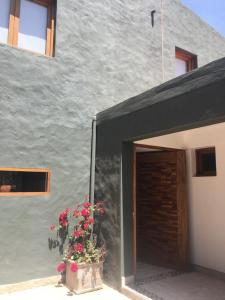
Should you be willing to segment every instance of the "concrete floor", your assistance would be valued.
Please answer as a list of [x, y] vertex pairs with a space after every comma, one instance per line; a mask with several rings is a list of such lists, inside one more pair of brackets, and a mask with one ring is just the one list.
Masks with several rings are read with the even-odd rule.
[[225, 281], [214, 276], [201, 272], [194, 271], [192, 272], [179, 272], [175, 270], [169, 269], [143, 264], [138, 264], [136, 283], [129, 286], [152, 300], [225, 300]]
[[101, 290], [96, 291], [91, 293], [88, 293], [80, 295], [71, 294], [66, 287], [60, 286], [62, 287], [57, 287], [53, 285], [41, 287], [17, 292], [8, 294], [0, 295], [0, 300], [42, 300], [40, 299], [47, 300], [67, 300], [71, 299], [84, 300], [111, 300], [109, 299], [118, 300], [128, 300], [128, 298], [116, 291], [108, 287], [105, 287]]
[[[138, 264], [137, 272], [137, 276], [135, 284], [128, 285], [133, 289], [152, 300], [225, 300], [225, 281], [204, 273], [195, 271], [193, 272], [179, 272], [172, 269], [168, 269], [156, 266], [152, 266], [145, 264]], [[38, 300], [42, 299], [51, 300], [51, 299], [58, 300], [79, 299], [77, 300], [128, 300], [128, 298], [116, 291], [106, 286], [101, 290], [81, 295], [75, 295], [70, 293], [66, 287], [61, 286], [47, 285], [49, 286], [40, 287], [7, 294], [0, 295], [0, 300]]]

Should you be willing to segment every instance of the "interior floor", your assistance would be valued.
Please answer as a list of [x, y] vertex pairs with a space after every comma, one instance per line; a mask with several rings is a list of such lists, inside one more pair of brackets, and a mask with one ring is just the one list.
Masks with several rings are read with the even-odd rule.
[[174, 269], [169, 269], [147, 264], [142, 263], [138, 263], [135, 283], [131, 284], [130, 283], [130, 287], [153, 300], [225, 300], [225, 283], [224, 279], [218, 278], [216, 276], [207, 274], [203, 272], [197, 271], [182, 272]]

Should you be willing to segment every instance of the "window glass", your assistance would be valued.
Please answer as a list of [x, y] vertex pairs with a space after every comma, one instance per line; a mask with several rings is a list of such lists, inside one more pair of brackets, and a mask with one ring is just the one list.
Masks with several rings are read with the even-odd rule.
[[208, 148], [196, 149], [196, 176], [216, 176], [217, 173], [216, 168], [216, 156], [215, 147], [211, 147], [213, 148]]
[[10, 0], [0, 0], [0, 42], [7, 43], [8, 35], [9, 20], [10, 10]]
[[0, 197], [2, 193], [32, 193], [49, 192], [49, 185], [50, 175], [49, 171], [44, 172], [42, 171], [31, 172], [29, 171], [19, 171], [10, 170], [8, 171], [0, 170]]
[[179, 76], [185, 74], [187, 71], [187, 62], [184, 60], [177, 58], [176, 59], [176, 75]]
[[40, 53], [44, 55], [46, 51], [47, 27], [47, 19], [48, 11], [47, 7], [38, 4], [27, 0], [21, 0], [20, 15], [19, 33], [18, 40], [18, 47]]

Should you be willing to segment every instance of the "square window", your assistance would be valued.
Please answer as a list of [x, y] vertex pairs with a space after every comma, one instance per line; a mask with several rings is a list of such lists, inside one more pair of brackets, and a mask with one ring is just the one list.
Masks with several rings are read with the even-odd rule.
[[55, 20], [55, 6], [56, 0], [0, 0], [3, 4], [1, 2], [0, 17], [0, 42], [6, 43], [13, 46], [39, 53], [49, 56], [53, 56], [54, 52], [54, 42]]
[[197, 68], [197, 56], [191, 53], [176, 47], [175, 49], [176, 63], [176, 76], [179, 76], [184, 74], [196, 68]]
[[216, 176], [216, 158], [215, 147], [210, 147], [212, 148], [208, 148], [196, 149], [195, 153], [196, 155], [196, 176]]

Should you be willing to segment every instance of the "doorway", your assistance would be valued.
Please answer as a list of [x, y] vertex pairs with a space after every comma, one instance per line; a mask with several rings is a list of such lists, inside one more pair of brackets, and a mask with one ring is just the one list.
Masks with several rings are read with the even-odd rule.
[[133, 178], [134, 198], [134, 231], [134, 274], [138, 276], [139, 266], [145, 266], [144, 271], [149, 270], [149, 273], [157, 267], [161, 270], [161, 268], [180, 270], [187, 268], [188, 262], [187, 200], [186, 177], [186, 155], [184, 150], [143, 145], [136, 145], [134, 151], [134, 174]]

